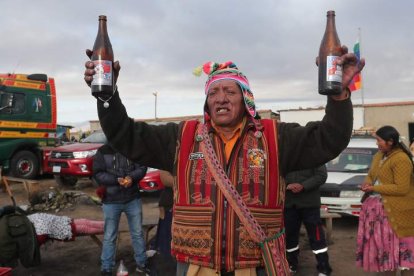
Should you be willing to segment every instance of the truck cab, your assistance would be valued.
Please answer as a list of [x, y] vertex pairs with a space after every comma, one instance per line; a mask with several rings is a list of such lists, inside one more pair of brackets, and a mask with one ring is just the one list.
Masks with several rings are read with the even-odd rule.
[[0, 74], [0, 164], [5, 172], [17, 177], [31, 179], [42, 173], [42, 165], [45, 160], [43, 149], [49, 149], [55, 146], [57, 116], [56, 115], [56, 95], [55, 82], [53, 78], [49, 78], [46, 74]]

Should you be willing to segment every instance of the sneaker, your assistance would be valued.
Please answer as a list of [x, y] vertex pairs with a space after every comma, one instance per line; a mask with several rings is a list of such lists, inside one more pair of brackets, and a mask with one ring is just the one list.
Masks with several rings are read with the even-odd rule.
[[286, 256], [291, 274], [295, 274], [297, 272], [298, 264], [298, 258], [300, 250], [298, 249], [291, 252], [287, 252], [286, 255]]
[[150, 271], [151, 272], [148, 266], [147, 265], [147, 264], [143, 265], [137, 265], [136, 270], [137, 272], [141, 273], [145, 273], [146, 275], [150, 275]]
[[101, 272], [101, 276], [112, 276], [112, 271], [104, 270], [102, 271]]
[[147, 250], [146, 253], [147, 258], [152, 258], [155, 254], [159, 253], [155, 250]]
[[323, 270], [319, 270], [319, 272], [318, 276], [330, 276], [332, 272], [332, 270], [329, 266], [329, 269]]
[[318, 276], [330, 276], [332, 272], [332, 268], [328, 265], [329, 266], [323, 266], [325, 267], [318, 266], [318, 272], [319, 272]]
[[332, 269], [330, 265], [329, 264], [329, 257], [327, 253], [328, 252], [326, 252], [322, 253], [316, 254], [317, 263], [318, 263], [316, 267], [318, 272], [320, 276], [327, 275], [325, 276], [330, 276], [332, 272]]

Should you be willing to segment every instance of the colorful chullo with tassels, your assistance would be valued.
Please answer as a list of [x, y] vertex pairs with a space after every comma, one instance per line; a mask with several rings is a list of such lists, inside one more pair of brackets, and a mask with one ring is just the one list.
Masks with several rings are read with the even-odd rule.
[[[205, 85], [205, 95], [208, 96], [209, 89], [212, 83], [221, 80], [227, 79], [236, 81], [240, 87], [243, 95], [246, 110], [250, 116], [254, 118], [256, 115], [256, 110], [253, 93], [250, 89], [250, 86], [247, 78], [237, 67], [232, 61], [228, 61], [223, 63], [209, 62], [206, 63], [202, 66], [196, 68], [193, 72], [194, 75], [199, 76], [201, 75], [202, 71], [209, 76]], [[204, 119], [206, 122], [209, 118], [208, 114], [205, 114]], [[206, 105], [205, 110], [206, 112]]]

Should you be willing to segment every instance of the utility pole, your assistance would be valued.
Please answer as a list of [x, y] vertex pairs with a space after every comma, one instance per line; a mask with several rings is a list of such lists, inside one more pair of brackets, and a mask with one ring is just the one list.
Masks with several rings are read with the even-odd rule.
[[157, 119], [157, 98], [158, 92], [153, 92], [152, 94], [154, 95], [155, 99], [155, 122]]

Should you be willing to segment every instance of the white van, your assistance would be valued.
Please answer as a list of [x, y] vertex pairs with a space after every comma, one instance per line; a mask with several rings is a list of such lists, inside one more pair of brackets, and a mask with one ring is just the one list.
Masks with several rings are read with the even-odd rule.
[[363, 193], [360, 189], [361, 184], [363, 183], [364, 179], [368, 172], [373, 156], [378, 150], [376, 143], [376, 139], [369, 135], [364, 136], [356, 136], [352, 137], [346, 149], [336, 158], [326, 164], [328, 173], [328, 177], [326, 183], [320, 187], [321, 195], [321, 202], [322, 208], [327, 208], [329, 212], [333, 212], [355, 216], [359, 216], [361, 205], [360, 201]]

